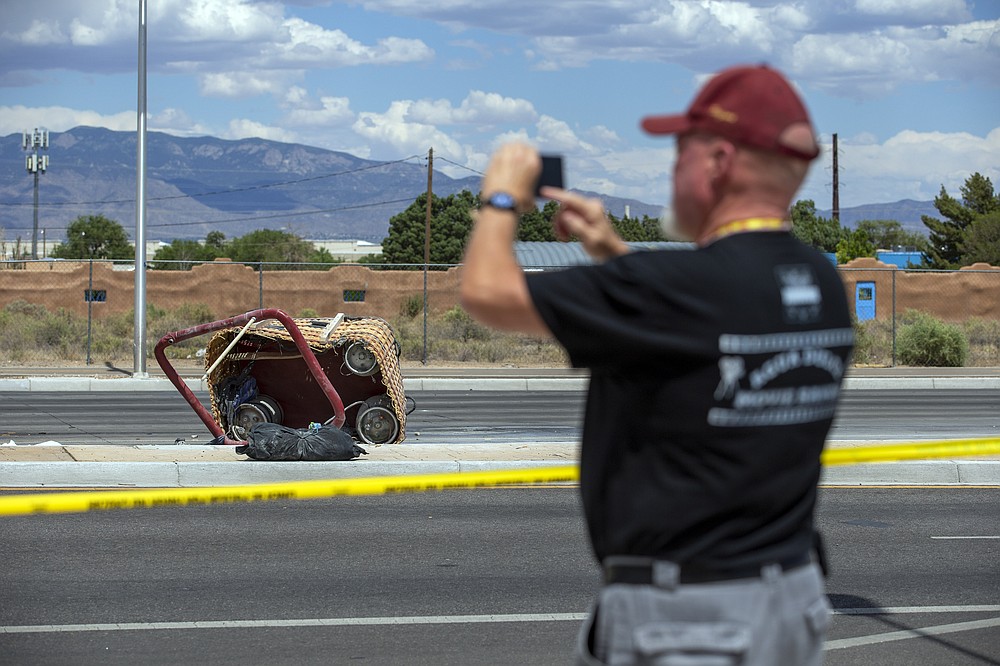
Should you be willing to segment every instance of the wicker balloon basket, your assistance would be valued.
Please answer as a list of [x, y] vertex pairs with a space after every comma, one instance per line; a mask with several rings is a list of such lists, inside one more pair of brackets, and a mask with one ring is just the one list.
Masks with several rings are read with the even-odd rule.
[[[245, 439], [248, 429], [260, 421], [274, 422], [294, 428], [305, 428], [334, 421], [336, 411], [288, 328], [279, 319], [266, 319], [216, 331], [207, 345], [205, 359], [213, 419], [228, 438], [235, 440]], [[335, 316], [291, 319], [344, 406], [344, 428], [369, 445], [398, 443], [404, 440], [407, 408], [399, 362], [399, 347], [389, 323], [379, 318]]]

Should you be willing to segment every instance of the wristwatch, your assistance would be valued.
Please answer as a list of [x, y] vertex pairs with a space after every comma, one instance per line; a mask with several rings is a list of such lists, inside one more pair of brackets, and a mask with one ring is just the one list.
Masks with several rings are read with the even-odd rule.
[[481, 202], [483, 206], [488, 206], [499, 210], [517, 213], [517, 201], [510, 193], [502, 192], [495, 192]]

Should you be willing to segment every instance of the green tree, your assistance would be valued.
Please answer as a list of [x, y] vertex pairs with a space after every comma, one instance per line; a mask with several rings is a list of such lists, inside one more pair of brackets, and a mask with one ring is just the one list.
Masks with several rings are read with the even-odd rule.
[[90, 215], [77, 217], [67, 228], [67, 241], [55, 246], [51, 252], [51, 257], [69, 259], [109, 259], [122, 260], [135, 258], [135, 251], [128, 241], [128, 236], [122, 226], [117, 222], [100, 215]]
[[552, 220], [559, 206], [558, 202], [549, 200], [541, 210], [535, 209], [522, 216], [518, 226], [517, 240], [524, 242], [551, 242], [557, 240], [554, 229]]
[[837, 244], [836, 251], [836, 256], [838, 264], [844, 264], [856, 258], [863, 257], [874, 257], [876, 252], [876, 248], [865, 231], [861, 229], [857, 229], [847, 235]]
[[823, 252], [836, 252], [839, 243], [846, 237], [849, 232], [841, 227], [837, 219], [826, 219], [817, 214], [816, 206], [814, 200], [800, 200], [795, 203], [790, 212], [790, 216], [792, 223], [792, 234], [801, 241]]
[[156, 251], [153, 259], [155, 263], [154, 268], [158, 270], [189, 270], [196, 262], [211, 261], [218, 256], [213, 248], [192, 240], [174, 239], [170, 244]]
[[309, 257], [309, 263], [328, 264], [332, 264], [341, 263], [341, 261], [337, 259], [325, 248], [314, 248], [313, 254]]
[[934, 200], [935, 207], [944, 219], [922, 216], [922, 221], [929, 230], [929, 235], [926, 264], [932, 268], [946, 269], [960, 267], [962, 257], [962, 245], [966, 231], [978, 217], [1000, 210], [1000, 195], [995, 193], [990, 179], [977, 172], [971, 175], [960, 189], [962, 198], [961, 202], [950, 196], [942, 184], [940, 193]]
[[204, 244], [206, 248], [213, 248], [216, 253], [213, 259], [220, 256], [225, 247], [225, 234], [220, 231], [211, 231], [206, 236], [205, 242]]
[[641, 224], [643, 231], [643, 241], [654, 242], [659, 242], [665, 240], [663, 236], [659, 217], [651, 217], [644, 214]]
[[631, 217], [626, 217], [618, 218], [609, 212], [608, 216], [614, 228], [623, 241], [628, 242], [635, 242], [645, 240], [645, 231], [639, 218]]
[[308, 263], [317, 252], [314, 245], [294, 234], [278, 230], [263, 229], [254, 231], [234, 239], [225, 245], [225, 251], [234, 262], [254, 263], [258, 262], [291, 263]]
[[897, 220], [863, 220], [858, 222], [856, 228], [864, 231], [876, 248], [885, 249], [891, 249], [897, 247], [911, 248], [917, 251], [926, 251], [927, 241], [922, 235], [907, 231]]
[[960, 261], [961, 265], [970, 265], [977, 262], [985, 262], [995, 266], [1000, 266], [1000, 211], [994, 211], [980, 216], [971, 223], [966, 231], [960, 246], [961, 254]]
[[[444, 197], [432, 196], [431, 203], [430, 264], [459, 264], [473, 223], [470, 212], [478, 206], [478, 198], [466, 189], [458, 193]], [[422, 193], [408, 208], [390, 219], [389, 234], [382, 243], [384, 261], [393, 264], [412, 264], [414, 268], [424, 262], [424, 248], [426, 225], [426, 193]]]

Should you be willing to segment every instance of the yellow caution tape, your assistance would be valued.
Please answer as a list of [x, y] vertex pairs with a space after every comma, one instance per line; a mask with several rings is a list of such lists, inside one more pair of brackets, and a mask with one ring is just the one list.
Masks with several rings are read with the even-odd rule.
[[558, 466], [516, 470], [376, 477], [353, 479], [323, 480], [202, 488], [89, 491], [16, 495], [0, 497], [0, 515], [20, 515], [38, 513], [71, 513], [97, 510], [147, 508], [165, 506], [182, 506], [274, 500], [295, 500], [350, 496], [375, 495], [538, 483], [571, 482], [578, 480], [578, 468], [574, 466]]
[[822, 463], [827, 466], [911, 460], [962, 457], [1000, 454], [1000, 437], [987, 439], [975, 439], [932, 441], [916, 443], [848, 448], [826, 449], [821, 456]]
[[[147, 508], [162, 506], [181, 506], [276, 500], [295, 500], [351, 496], [363, 496], [497, 486], [579, 481], [579, 468], [574, 465], [513, 470], [422, 475], [410, 475], [330, 480], [305, 481], [223, 487], [137, 490], [117, 490], [24, 494], [0, 497], [0, 515], [20, 515], [36, 513], [70, 513], [97, 510]], [[1000, 454], [1000, 438], [952, 440], [844, 449], [826, 449], [820, 460], [826, 466]]]

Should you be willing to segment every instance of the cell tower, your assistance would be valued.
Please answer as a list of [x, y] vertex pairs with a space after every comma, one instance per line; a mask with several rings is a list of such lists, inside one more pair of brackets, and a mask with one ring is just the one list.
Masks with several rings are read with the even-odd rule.
[[40, 155], [38, 151], [49, 149], [49, 131], [36, 128], [29, 134], [26, 130], [23, 134], [22, 148], [31, 152], [26, 158], [26, 170], [34, 175], [33, 212], [33, 225], [31, 249], [31, 259], [38, 259], [37, 247], [38, 243], [38, 232], [39, 176], [47, 170], [49, 162], [49, 155]]

